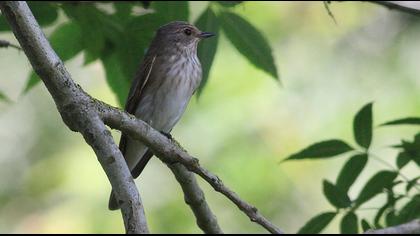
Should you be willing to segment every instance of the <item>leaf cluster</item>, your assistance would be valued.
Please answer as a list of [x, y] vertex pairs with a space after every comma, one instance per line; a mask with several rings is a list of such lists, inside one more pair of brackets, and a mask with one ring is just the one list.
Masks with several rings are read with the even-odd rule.
[[[350, 190], [368, 164], [369, 160], [388, 163], [380, 159], [370, 151], [373, 138], [373, 117], [372, 110], [373, 104], [369, 103], [357, 112], [353, 121], [353, 135], [358, 147], [353, 147], [343, 140], [335, 139], [318, 142], [307, 147], [302, 150], [287, 157], [285, 161], [292, 160], [315, 159], [344, 158], [350, 156], [341, 169], [335, 181], [323, 180], [323, 193], [326, 199], [335, 210], [323, 212], [310, 219], [298, 232], [303, 234], [312, 233], [319, 233], [337, 216], [342, 215], [340, 222], [340, 232], [353, 234], [372, 229], [378, 229], [404, 223], [420, 217], [420, 192], [419, 183], [420, 175], [409, 180], [401, 170], [411, 162], [420, 168], [420, 133], [417, 133], [412, 141], [403, 140], [398, 144], [391, 146], [399, 152], [395, 160], [395, 167], [387, 164], [388, 169], [380, 170], [367, 180], [356, 197], [352, 198], [349, 195]], [[380, 208], [368, 208], [376, 212], [372, 220], [362, 219], [357, 214], [369, 200], [381, 194], [386, 196], [386, 200]], [[420, 117], [410, 117], [395, 120], [382, 124], [377, 128], [382, 127], [401, 125], [420, 125]], [[396, 185], [405, 184], [404, 192], [397, 192]], [[405, 200], [404, 204], [396, 204]]]

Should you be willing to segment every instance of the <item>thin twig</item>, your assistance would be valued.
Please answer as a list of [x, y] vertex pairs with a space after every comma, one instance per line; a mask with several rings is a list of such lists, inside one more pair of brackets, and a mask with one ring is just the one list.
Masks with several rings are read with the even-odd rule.
[[323, 1], [324, 6], [328, 14], [333, 20], [336, 25], [338, 25], [336, 20], [332, 12], [329, 7], [329, 4], [332, 2], [328, 1]]
[[22, 50], [19, 46], [11, 43], [5, 40], [0, 40], [0, 48], [6, 48], [11, 47], [16, 49], [20, 51]]

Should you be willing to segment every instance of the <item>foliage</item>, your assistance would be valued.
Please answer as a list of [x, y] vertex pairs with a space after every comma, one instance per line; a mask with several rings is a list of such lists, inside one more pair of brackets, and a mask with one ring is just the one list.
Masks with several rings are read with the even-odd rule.
[[[420, 168], [420, 132], [415, 136], [413, 141], [402, 140], [400, 144], [391, 146], [399, 152], [396, 158], [395, 168], [389, 164], [385, 165], [392, 168], [378, 171], [366, 182], [356, 198], [350, 199], [349, 190], [365, 168], [369, 160], [387, 163], [368, 150], [372, 141], [373, 126], [372, 103], [368, 103], [354, 116], [353, 129], [355, 142], [361, 146], [360, 150], [354, 149], [341, 140], [330, 140], [316, 143], [290, 156], [284, 160], [314, 159], [340, 157], [344, 159], [345, 155], [339, 155], [348, 152], [351, 156], [341, 169], [334, 184], [326, 179], [323, 183], [323, 193], [327, 200], [336, 210], [332, 212], [318, 214], [307, 222], [297, 233], [319, 233], [339, 214], [343, 215], [340, 222], [340, 233], [359, 233], [359, 223], [363, 231], [371, 229], [378, 229], [403, 223], [420, 217], [420, 192], [419, 183], [420, 175], [409, 180], [401, 170], [408, 164], [413, 163]], [[386, 195], [386, 200], [382, 207], [375, 209], [376, 213], [372, 220], [360, 219], [357, 214], [363, 205], [378, 195]], [[416, 117], [393, 120], [385, 123], [378, 127], [396, 125], [419, 125], [420, 118]], [[395, 187], [401, 184], [405, 184], [404, 193], [399, 192]]]
[[[136, 1], [138, 2], [88, 3], [76, 2], [46, 3], [28, 2], [35, 17], [42, 27], [50, 26], [57, 22], [60, 10], [64, 13], [67, 19], [56, 28], [49, 37], [51, 44], [63, 61], [71, 60], [82, 51], [84, 57], [84, 66], [98, 60], [103, 64], [106, 75], [107, 83], [115, 94], [121, 107], [124, 103], [134, 74], [157, 28], [171, 21], [179, 20], [190, 21], [189, 3], [185, 1], [174, 2], [150, 1]], [[234, 8], [243, 2], [239, 1], [220, 1], [218, 2], [210, 2], [194, 24], [201, 30], [216, 33], [216, 37], [199, 45], [198, 53], [203, 69], [203, 79], [198, 91], [199, 95], [207, 83], [210, 73], [211, 66], [217, 50], [220, 36], [220, 28], [226, 34], [227, 38], [241, 54], [253, 64], [278, 80], [278, 74], [269, 44], [261, 32], [249, 22], [233, 12]], [[28, 91], [40, 81], [38, 76], [32, 71], [27, 82], [24, 92]], [[0, 32], [9, 30], [4, 18], [0, 18]]]

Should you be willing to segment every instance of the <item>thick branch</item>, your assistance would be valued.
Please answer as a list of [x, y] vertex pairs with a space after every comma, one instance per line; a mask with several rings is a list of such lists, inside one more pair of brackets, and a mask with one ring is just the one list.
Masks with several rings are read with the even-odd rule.
[[365, 234], [420, 234], [420, 219], [417, 219], [404, 224], [386, 228], [377, 230], [373, 230], [365, 232]]
[[196, 218], [197, 224], [205, 233], [210, 234], [221, 234], [223, 233], [218, 224], [217, 220], [215, 216], [212, 212], [207, 203], [203, 192], [199, 186], [195, 177], [193, 173], [189, 171], [182, 164], [178, 163], [174, 163], [172, 164], [168, 164], [168, 166], [172, 171], [175, 177], [181, 186], [184, 193], [185, 202], [189, 205], [193, 212]]
[[127, 233], [147, 233], [148, 231], [143, 209], [138, 192], [129, 170], [120, 151], [114, 142], [109, 132], [93, 107], [92, 100], [78, 85], [74, 83], [69, 74], [66, 70], [63, 63], [56, 54], [52, 48], [25, 2], [11, 2], [0, 2], [0, 8], [5, 16], [15, 35], [37, 74], [39, 75], [51, 94], [64, 121], [70, 129], [81, 133], [87, 142], [94, 150], [120, 202], [122, 212]]
[[283, 233], [282, 231], [260, 214], [256, 208], [243, 200], [234, 192], [225, 186], [217, 176], [200, 166], [198, 159], [191, 156], [179, 146], [143, 121], [137, 119], [133, 116], [126, 113], [120, 110], [98, 102], [98, 110], [105, 123], [112, 128], [118, 129], [131, 137], [140, 141], [147, 145], [164, 163], [181, 163], [189, 170], [199, 175], [205, 180], [217, 191], [223, 194], [229, 199], [254, 222], [259, 224], [272, 233]]

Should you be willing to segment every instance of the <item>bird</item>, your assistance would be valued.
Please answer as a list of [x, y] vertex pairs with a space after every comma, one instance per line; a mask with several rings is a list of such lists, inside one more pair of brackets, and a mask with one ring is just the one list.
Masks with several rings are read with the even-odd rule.
[[[172, 130], [183, 114], [191, 98], [199, 86], [201, 81], [202, 73], [202, 68], [197, 55], [197, 45], [203, 39], [209, 38], [215, 35], [214, 33], [201, 31], [195, 26], [187, 22], [181, 21], [174, 21], [166, 24], [157, 29], [148, 49], [133, 79], [128, 95], [125, 106], [125, 111], [148, 123], [153, 128], [161, 132], [169, 137]], [[122, 132], [119, 145], [119, 148], [122, 153], [133, 178], [137, 178], [141, 173], [153, 155], [150, 149], [141, 142], [133, 139]], [[111, 210], [116, 210], [120, 208], [119, 204], [112, 190], [108, 207]]]

